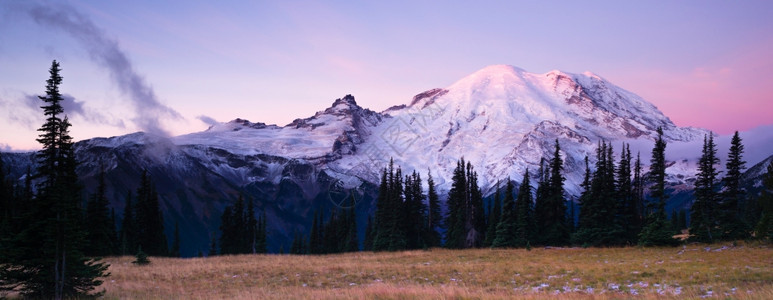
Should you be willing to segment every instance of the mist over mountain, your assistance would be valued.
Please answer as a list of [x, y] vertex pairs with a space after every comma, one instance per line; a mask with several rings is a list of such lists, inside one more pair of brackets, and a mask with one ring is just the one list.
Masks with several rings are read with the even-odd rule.
[[[378, 113], [359, 106], [351, 94], [335, 100], [332, 105], [310, 117], [297, 119], [285, 126], [271, 125], [239, 118], [223, 123], [216, 123], [204, 131], [173, 137], [164, 137], [142, 132], [107, 138], [94, 138], [76, 143], [76, 154], [81, 164], [78, 170], [87, 194], [94, 191], [99, 170], [106, 171], [108, 197], [119, 219], [128, 193], [138, 188], [141, 172], [146, 169], [158, 188], [167, 234], [171, 235], [175, 222], [179, 222], [185, 257], [207, 249], [211, 237], [217, 235], [222, 211], [241, 195], [256, 202], [256, 210], [267, 214], [269, 251], [276, 253], [282, 244], [287, 249], [294, 233], [308, 232], [315, 210], [327, 215], [352, 195], [356, 198], [360, 237], [364, 236], [364, 226], [373, 212], [380, 172], [392, 158], [407, 173], [415, 170], [425, 176], [430, 171], [443, 195], [450, 189], [452, 171], [461, 156], [474, 165], [484, 194], [491, 194], [497, 180], [519, 180], [528, 168], [534, 175], [541, 159], [551, 157], [556, 139], [561, 144], [567, 181], [566, 197], [579, 197], [585, 156], [593, 160], [598, 143], [604, 141], [613, 145], [617, 156], [623, 142], [631, 144], [634, 156], [640, 151], [644, 166], [649, 165], [649, 155], [658, 127], [663, 128], [667, 143], [668, 179], [673, 196], [668, 208], [689, 206], [694, 177], [702, 140], [709, 130], [677, 126], [652, 104], [593, 73], [576, 74], [554, 71], [539, 75], [511, 66], [497, 65], [484, 68], [445, 88], [430, 89], [415, 96], [412, 100]], [[5, 164], [11, 167], [11, 175], [22, 180], [32, 161], [31, 153], [3, 153]], [[754, 159], [747, 157], [749, 167], [771, 154], [767, 148], [750, 146], [746, 150], [754, 153]], [[773, 137], [754, 131], [752, 145], [771, 145]], [[719, 138], [718, 147], [725, 152], [728, 145]]]

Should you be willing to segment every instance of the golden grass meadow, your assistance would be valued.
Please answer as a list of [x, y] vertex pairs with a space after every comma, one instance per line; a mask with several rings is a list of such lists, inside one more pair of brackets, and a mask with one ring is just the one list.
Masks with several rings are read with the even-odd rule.
[[773, 299], [773, 247], [769, 244], [742, 243], [738, 244], [689, 245], [672, 248], [546, 248], [502, 250], [483, 249], [469, 250], [450, 250], [440, 249], [379, 253], [367, 252], [317, 256], [275, 255], [243, 255], [185, 259], [152, 257], [150, 265], [138, 266], [131, 263], [133, 256], [106, 258], [112, 274], [99, 289], [105, 289], [107, 299], [141, 298], [146, 299], [484, 299], [539, 298], [600, 299], [617, 298], [690, 298], [711, 297], [741, 299]]

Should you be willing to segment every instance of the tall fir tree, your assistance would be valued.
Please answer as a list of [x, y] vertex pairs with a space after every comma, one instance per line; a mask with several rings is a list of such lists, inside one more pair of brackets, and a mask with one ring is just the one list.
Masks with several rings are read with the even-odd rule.
[[348, 213], [346, 220], [346, 237], [344, 240], [343, 252], [355, 252], [360, 250], [359, 245], [359, 240], [357, 232], [356, 211], [356, 202], [354, 198], [354, 194], [350, 194], [350, 200], [347, 213]]
[[492, 243], [492, 247], [499, 248], [512, 248], [516, 247], [516, 231], [517, 231], [515, 203], [514, 198], [514, 186], [511, 180], [508, 177], [506, 185], [501, 214], [497, 227], [495, 237]]
[[591, 214], [594, 203], [591, 193], [591, 173], [587, 154], [584, 159], [585, 167], [584, 179], [580, 186], [582, 188], [582, 192], [578, 200], [580, 205], [579, 210], [578, 227], [572, 238], [573, 242], [577, 244], [585, 244], [588, 238], [586, 231], [594, 225], [592, 221]]
[[399, 166], [395, 169], [393, 160], [390, 159], [389, 167], [383, 170], [381, 182], [377, 199], [376, 215], [373, 246], [373, 251], [394, 251], [406, 249], [407, 242], [404, 230], [405, 211], [404, 208], [402, 172]]
[[428, 247], [439, 247], [441, 244], [441, 238], [438, 231], [442, 226], [441, 221], [442, 219], [439, 198], [435, 187], [435, 183], [430, 170], [428, 170], [428, 177], [427, 181], [428, 185], [428, 191], [427, 195], [428, 201], [427, 224], [427, 228], [429, 231], [429, 236], [427, 240]]
[[763, 178], [763, 188], [758, 199], [758, 206], [761, 210], [761, 217], [755, 228], [755, 237], [759, 239], [765, 239], [769, 241], [773, 241], [773, 162], [767, 165], [767, 171]]
[[0, 257], [2, 257], [4, 252], [1, 248], [3, 248], [2, 244], [8, 243], [6, 240], [11, 233], [11, 220], [12, 211], [11, 206], [13, 202], [12, 196], [13, 190], [10, 179], [6, 178], [7, 174], [3, 161], [2, 152], [0, 152]]
[[667, 144], [663, 138], [663, 131], [661, 127], [657, 129], [658, 136], [652, 151], [651, 163], [649, 175], [649, 179], [651, 184], [650, 190], [650, 202], [648, 203], [647, 214], [643, 228], [639, 235], [639, 245], [646, 246], [674, 245], [679, 244], [677, 240], [673, 238], [666, 216], [665, 207], [665, 203], [667, 196], [665, 189], [665, 172], [666, 168], [665, 151]]
[[45, 122], [38, 131], [42, 132], [37, 140], [43, 147], [36, 155], [37, 164], [35, 177], [37, 181], [37, 193], [30, 203], [19, 232], [10, 239], [12, 251], [4, 254], [0, 263], [0, 291], [16, 291], [29, 298], [45, 298], [56, 299], [86, 297], [103, 282], [98, 278], [108, 276], [107, 265], [97, 259], [89, 259], [83, 254], [86, 234], [82, 222], [83, 212], [79, 206], [81, 189], [76, 171], [78, 163], [75, 158], [72, 138], [69, 134], [70, 123], [67, 117], [61, 118], [64, 110], [61, 104], [63, 98], [58, 87], [62, 83], [61, 70], [57, 62], [53, 60], [49, 73], [50, 77], [46, 82], [46, 96], [38, 96], [45, 104], [41, 107], [45, 116]]
[[637, 153], [637, 157], [634, 166], [634, 172], [632, 184], [632, 195], [636, 210], [636, 214], [635, 218], [631, 220], [632, 224], [630, 225], [636, 234], [634, 239], [638, 240], [638, 234], [642, 229], [644, 222], [644, 218], [647, 214], [645, 205], [644, 204], [644, 178], [642, 175], [642, 166], [640, 157], [640, 153]]
[[248, 200], [246, 208], [244, 198], [241, 194], [237, 201], [232, 205], [227, 206], [221, 216], [221, 223], [220, 228], [221, 232], [220, 241], [220, 254], [226, 255], [231, 254], [246, 254], [265, 253], [266, 244], [265, 235], [265, 214], [261, 220], [256, 219], [254, 204], [252, 200]]
[[[246, 229], [242, 238], [242, 242], [241, 253], [247, 253], [254, 254], [258, 253], [257, 246], [258, 241], [259, 237], [259, 226], [258, 221], [255, 215], [254, 201], [252, 199], [248, 199], [247, 209], [243, 218]], [[242, 197], [240, 194], [240, 198]]]
[[530, 174], [528, 169], [527, 169], [522, 180], [515, 203], [515, 209], [514, 213], [515, 217], [515, 231], [513, 243], [515, 247], [528, 247], [531, 241], [536, 239], [536, 232], [533, 208], [533, 199], [531, 191]]
[[164, 232], [163, 217], [160, 207], [159, 198], [154, 185], [146, 169], [141, 173], [140, 185], [137, 190], [137, 201], [135, 211], [135, 220], [137, 227], [137, 246], [142, 248], [144, 252], [151, 256], [164, 256], [168, 255], [168, 246], [166, 236]]
[[309, 244], [309, 250], [310, 254], [323, 254], [324, 250], [323, 241], [324, 239], [322, 231], [322, 226], [319, 214], [315, 211], [310, 231]]
[[264, 211], [258, 222], [257, 236], [255, 246], [255, 253], [268, 253], [268, 240], [267, 219], [266, 212]]
[[427, 241], [429, 232], [427, 226], [426, 217], [428, 209], [424, 201], [425, 197], [422, 188], [422, 181], [420, 176], [415, 170], [412, 174], [405, 176], [404, 185], [404, 202], [403, 206], [404, 212], [403, 232], [405, 233], [406, 249], [419, 249], [427, 246]]
[[373, 249], [373, 244], [374, 226], [372, 217], [369, 216], [367, 220], [367, 221], [364, 238], [363, 243], [363, 251], [372, 251]]
[[377, 251], [384, 251], [388, 249], [389, 245], [388, 233], [390, 220], [390, 211], [391, 207], [388, 195], [389, 187], [386, 168], [384, 168], [382, 172], [381, 181], [379, 187], [379, 191], [376, 202], [374, 229], [372, 233], [373, 237], [372, 250]]
[[86, 242], [88, 246], [84, 249], [84, 253], [89, 256], [105, 256], [114, 254], [114, 249], [117, 249], [115, 234], [116, 231], [114, 223], [110, 216], [109, 204], [106, 195], [105, 173], [102, 169], [98, 175], [98, 183], [96, 191], [87, 202], [85, 216]]
[[717, 224], [716, 215], [718, 212], [718, 185], [717, 178], [719, 174], [715, 166], [719, 163], [719, 158], [716, 157], [716, 146], [713, 141], [713, 135], [710, 134], [704, 138], [702, 154], [698, 166], [698, 172], [695, 185], [695, 200], [691, 208], [690, 240], [709, 243], [720, 237], [722, 235], [716, 231]]
[[750, 237], [751, 226], [743, 220], [743, 207], [747, 203], [745, 190], [742, 186], [742, 175], [745, 168], [745, 161], [743, 160], [744, 146], [737, 130], [731, 140], [731, 145], [729, 149], [725, 176], [721, 179], [724, 187], [720, 196], [721, 200], [719, 205], [718, 220], [720, 239], [727, 240], [744, 239]]
[[486, 223], [482, 199], [482, 193], [478, 185], [477, 175], [471, 163], [465, 163], [463, 158], [458, 161], [452, 179], [452, 187], [449, 192], [448, 205], [449, 209], [445, 222], [448, 227], [446, 242], [446, 247], [451, 248], [467, 248], [480, 247], [485, 237]]
[[544, 239], [542, 235], [543, 231], [544, 221], [546, 219], [548, 203], [550, 171], [549, 165], [544, 157], [540, 161], [540, 165], [537, 172], [537, 178], [538, 178], [534, 204], [534, 216], [536, 227], [536, 237], [535, 241], [538, 245], [544, 243]]
[[633, 182], [636, 178], [632, 178], [632, 158], [629, 144], [623, 144], [623, 147], [617, 173], [617, 195], [619, 199], [620, 206], [619, 214], [616, 219], [617, 226], [622, 230], [620, 242], [623, 244], [634, 245], [638, 243], [638, 236], [640, 228], [636, 225], [640, 214], [638, 200], [636, 196], [635, 183]]
[[496, 236], [496, 231], [501, 215], [502, 210], [500, 196], [500, 182], [498, 179], [497, 181], [493, 198], [489, 205], [487, 227], [486, 233], [486, 237], [483, 243], [483, 247], [491, 247]]
[[466, 236], [464, 220], [467, 214], [467, 192], [466, 190], [468, 186], [466, 182], [467, 178], [465, 173], [464, 162], [463, 158], [457, 162], [457, 165], [453, 172], [452, 179], [452, 186], [449, 192], [447, 203], [448, 209], [447, 215], [445, 219], [445, 223], [447, 227], [445, 247], [449, 248], [463, 248]]
[[133, 206], [132, 201], [133, 196], [131, 191], [129, 191], [125, 201], [122, 223], [120, 234], [121, 246], [121, 255], [127, 255], [136, 254], [137, 242], [137, 237], [138, 233], [137, 228], [135, 207]]
[[[589, 187], [583, 192], [581, 207], [579, 227], [573, 238], [575, 243], [596, 246], [604, 246], [622, 243], [623, 235], [622, 213], [623, 204], [620, 199], [616, 185], [614, 159], [611, 145], [607, 145], [606, 142], [600, 142], [597, 150], [595, 170], [590, 180], [582, 185]], [[586, 167], [586, 175], [590, 171]], [[622, 161], [625, 161], [624, 154]]]
[[486, 223], [482, 192], [478, 184], [478, 176], [471, 163], [467, 162], [467, 169], [469, 188], [468, 187], [469, 199], [468, 210], [470, 214], [468, 217], [467, 233], [466, 246], [468, 248], [474, 248], [481, 247], [482, 243], [485, 239]]
[[236, 254], [236, 249], [235, 245], [238, 238], [235, 234], [238, 229], [237, 225], [233, 217], [235, 213], [231, 206], [227, 206], [224, 210], [221, 216], [221, 221], [220, 228], [221, 234], [219, 240], [219, 254], [225, 255], [232, 254]]
[[567, 210], [563, 187], [565, 179], [562, 173], [563, 169], [563, 160], [560, 153], [561, 149], [557, 138], [556, 141], [553, 156], [550, 160], [549, 165], [549, 170], [544, 171], [547, 175], [543, 174], [544, 178], [540, 187], [538, 187], [538, 200], [535, 210], [535, 215], [539, 231], [539, 236], [541, 244], [555, 246], [566, 245], [569, 241], [568, 219], [565, 214]]
[[391, 183], [390, 184], [389, 201], [393, 209], [391, 212], [389, 236], [388, 234], [389, 243], [388, 250], [395, 251], [406, 249], [407, 245], [406, 237], [403, 226], [405, 221], [404, 198], [402, 170], [399, 166], [395, 170], [394, 175], [390, 176]]

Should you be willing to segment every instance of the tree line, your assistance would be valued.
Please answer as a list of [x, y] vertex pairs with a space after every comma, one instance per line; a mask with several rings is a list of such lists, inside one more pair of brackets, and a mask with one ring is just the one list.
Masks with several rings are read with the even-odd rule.
[[623, 144], [617, 163], [612, 145], [603, 141], [598, 144], [594, 166], [585, 158], [586, 169], [578, 205], [579, 214], [575, 217], [575, 203], [565, 196], [563, 169], [560, 143], [556, 140], [552, 157], [542, 159], [536, 174], [536, 188], [532, 187], [530, 171], [526, 171], [516, 194], [513, 182], [508, 177], [503, 195], [498, 181], [491, 203], [484, 209], [482, 192], [478, 185], [478, 176], [470, 162], [459, 160], [452, 176], [452, 186], [447, 198], [447, 213], [441, 217], [434, 185], [430, 176], [428, 194], [423, 194], [420, 177], [416, 172], [403, 177], [402, 170], [391, 161], [382, 173], [374, 220], [369, 220], [363, 250], [390, 251], [442, 246], [455, 249], [480, 247], [527, 248], [533, 245], [550, 246], [614, 246], [631, 245], [654, 246], [676, 245], [682, 241], [673, 237], [688, 228], [688, 241], [709, 242], [752, 238], [770, 238], [773, 225], [773, 167], [769, 166], [761, 196], [755, 199], [748, 196], [741, 185], [741, 175], [745, 167], [742, 141], [737, 132], [732, 139], [724, 177], [718, 179], [716, 146], [711, 135], [706, 135], [694, 192], [696, 199], [689, 210], [672, 210], [670, 219], [666, 210], [666, 146], [662, 128], [658, 128], [648, 173], [644, 173], [639, 153], [634, 160], [629, 145]]
[[[221, 218], [219, 245], [219, 250], [217, 240], [214, 236], [207, 256], [222, 255], [245, 254], [267, 253], [267, 241], [266, 218], [265, 212], [260, 218], [256, 218], [256, 214], [253, 200], [247, 201], [247, 206], [245, 209], [245, 202], [241, 194], [236, 203], [225, 208]], [[200, 252], [199, 256], [203, 256]]]

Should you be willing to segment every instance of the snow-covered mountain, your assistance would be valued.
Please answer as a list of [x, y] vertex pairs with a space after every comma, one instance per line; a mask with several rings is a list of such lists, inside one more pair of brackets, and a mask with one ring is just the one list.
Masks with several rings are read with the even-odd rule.
[[[575, 74], [553, 71], [543, 74], [530, 73], [512, 66], [497, 65], [484, 68], [445, 88], [432, 89], [417, 95], [409, 102], [378, 112], [360, 107], [351, 95], [335, 100], [331, 107], [283, 126], [254, 123], [241, 118], [215, 125], [204, 131], [168, 138], [139, 133], [109, 138], [97, 138], [79, 142], [76, 147], [87, 192], [93, 190], [97, 170], [106, 169], [110, 195], [117, 212], [122, 211], [127, 191], [137, 187], [141, 171], [147, 169], [158, 186], [169, 232], [177, 219], [183, 229], [183, 248], [207, 250], [210, 235], [217, 230], [222, 209], [242, 194], [257, 201], [258, 209], [267, 212], [273, 252], [291, 239], [293, 232], [308, 230], [314, 210], [327, 211], [337, 206], [352, 191], [358, 200], [359, 224], [364, 225], [367, 214], [371, 214], [379, 173], [391, 158], [406, 171], [431, 172], [442, 194], [450, 190], [450, 176], [457, 160], [463, 157], [475, 166], [485, 193], [490, 193], [495, 181], [509, 178], [519, 182], [526, 168], [535, 171], [541, 159], [552, 156], [555, 139], [561, 144], [565, 165], [568, 196], [578, 196], [586, 155], [592, 159], [599, 141], [612, 142], [617, 152], [622, 141], [650, 145], [641, 155], [647, 157], [658, 127], [663, 127], [668, 143], [687, 143], [701, 139], [708, 131], [702, 129], [678, 127], [652, 104], [592, 73]], [[690, 184], [688, 176], [695, 164], [675, 162], [669, 170], [675, 185]], [[4, 155], [20, 178], [26, 168], [24, 154]]]
[[442, 190], [449, 190], [451, 170], [462, 155], [473, 164], [481, 175], [481, 186], [488, 191], [498, 179], [512, 178], [519, 181], [526, 168], [537, 169], [541, 158], [552, 157], [554, 141], [558, 139], [563, 148], [562, 155], [565, 159], [569, 193], [576, 195], [584, 166], [582, 162], [586, 154], [592, 158], [598, 141], [615, 142], [615, 147], [620, 147], [618, 141], [654, 140], [656, 128], [663, 127], [668, 142], [688, 142], [702, 138], [708, 132], [702, 129], [677, 127], [652, 104], [592, 73], [576, 74], [554, 71], [543, 74], [530, 73], [512, 66], [497, 65], [487, 67], [443, 89], [433, 89], [417, 95], [409, 104], [393, 107], [385, 111], [383, 121], [368, 131], [374, 133], [358, 147], [378, 154], [355, 153], [327, 165], [334, 172], [357, 175], [374, 183], [379, 168], [366, 168], [366, 172], [352, 171], [361, 161], [372, 161], [377, 165], [383, 165], [390, 156], [403, 168], [425, 172], [430, 167]]

